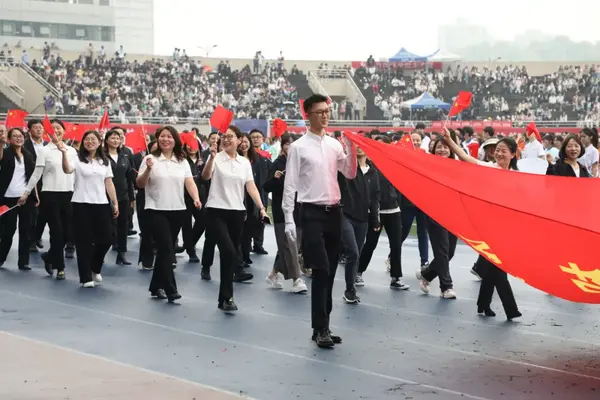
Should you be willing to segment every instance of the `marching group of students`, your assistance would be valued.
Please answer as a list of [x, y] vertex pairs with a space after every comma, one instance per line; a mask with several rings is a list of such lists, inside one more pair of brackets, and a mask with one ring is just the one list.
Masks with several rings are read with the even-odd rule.
[[[29, 120], [27, 134], [17, 127], [0, 133], [0, 189], [5, 212], [0, 219], [0, 265], [6, 261], [18, 223], [18, 269], [29, 270], [29, 253], [45, 247], [41, 240], [46, 224], [49, 228], [50, 248], [41, 254], [46, 272], [60, 280], [65, 279], [65, 258], [77, 258], [80, 284], [87, 289], [102, 283], [102, 267], [111, 245], [116, 252], [116, 264], [129, 265], [127, 237], [133, 233], [132, 216], [135, 208], [140, 231], [139, 266], [153, 272], [149, 288], [151, 296], [173, 302], [180, 299], [174, 272], [177, 253], [187, 252], [190, 262], [201, 263], [201, 279], [210, 281], [216, 246], [220, 257], [220, 287], [217, 306], [225, 312], [236, 311], [233, 283], [252, 280], [250, 253], [267, 254], [263, 246], [265, 224], [273, 223], [277, 249], [274, 266], [264, 281], [273, 289], [283, 289], [283, 279], [292, 279], [292, 292], [307, 293], [301, 273], [313, 278], [311, 299], [313, 339], [319, 347], [332, 347], [342, 341], [329, 330], [333, 283], [338, 263], [345, 264], [345, 288], [343, 299], [348, 303], [360, 303], [356, 288], [365, 285], [363, 275], [370, 263], [383, 228], [389, 239], [388, 269], [391, 289], [409, 290], [403, 279], [401, 248], [416, 219], [421, 265], [416, 274], [421, 291], [429, 294], [432, 282], [438, 277], [442, 299], [456, 299], [450, 268], [458, 239], [399, 193], [360, 149], [344, 137], [336, 138], [325, 133], [331, 112], [326, 97], [314, 94], [303, 102], [310, 127], [304, 135], [285, 133], [278, 139], [279, 156], [272, 162], [261, 148], [264, 133], [256, 130], [246, 134], [233, 125], [223, 133], [210, 133], [206, 149], [184, 143], [176, 129], [168, 125], [157, 130], [153, 137], [147, 137], [147, 150], [134, 154], [124, 145], [125, 131], [117, 126], [104, 133], [87, 131], [79, 143], [63, 143], [64, 125], [59, 119], [51, 121], [54, 133], [50, 143], [43, 142], [44, 124], [39, 120]], [[488, 131], [479, 156], [471, 154], [466, 140], [460, 145], [455, 132], [445, 128], [441, 134], [425, 134], [418, 129], [410, 133], [414, 146], [436, 156], [454, 158], [478, 165], [516, 171], [518, 155], [546, 158], [544, 152], [538, 153], [539, 134], [531, 132], [524, 150], [511, 138], [498, 138]], [[495, 317], [490, 305], [496, 288], [509, 321], [521, 316], [506, 273], [480, 255], [471, 272], [482, 280], [477, 304], [479, 313]], [[597, 131], [585, 130], [579, 135], [566, 136], [555, 162], [548, 165], [548, 174], [581, 177], [593, 176], [579, 161], [586, 151], [580, 135], [588, 142], [598, 141]], [[363, 134], [388, 144], [400, 139], [375, 131]], [[196, 245], [206, 230], [201, 260], [196, 253]], [[266, 216], [270, 193], [273, 222]], [[429, 241], [434, 259], [429, 263]]]

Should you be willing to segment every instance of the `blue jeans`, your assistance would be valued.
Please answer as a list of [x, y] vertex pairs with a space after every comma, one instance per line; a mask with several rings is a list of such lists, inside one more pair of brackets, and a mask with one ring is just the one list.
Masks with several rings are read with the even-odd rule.
[[350, 290], [354, 288], [355, 279], [358, 271], [358, 262], [360, 254], [366, 238], [368, 223], [367, 221], [362, 222], [354, 219], [346, 215], [343, 215], [342, 226], [342, 242], [344, 249], [344, 253], [346, 257], [345, 272], [346, 289]]

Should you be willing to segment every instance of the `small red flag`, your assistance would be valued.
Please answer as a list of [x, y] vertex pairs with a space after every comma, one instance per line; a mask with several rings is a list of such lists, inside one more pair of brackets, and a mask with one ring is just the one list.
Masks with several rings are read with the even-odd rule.
[[257, 149], [256, 152], [258, 154], [264, 158], [269, 159], [269, 161], [272, 157], [271, 153], [270, 153], [266, 151], [261, 149]]
[[275, 137], [281, 137], [287, 130], [287, 126], [286, 122], [278, 118], [277, 118], [273, 120], [273, 127], [272, 129], [274, 138]]
[[451, 117], [455, 115], [460, 113], [471, 105], [472, 99], [472, 92], [461, 91], [456, 98], [449, 112], [448, 117]]
[[218, 130], [220, 133], [225, 134], [231, 124], [234, 116], [234, 113], [218, 104], [210, 118], [210, 122], [211, 126]]
[[1, 205], [3, 206], [0, 206], [0, 216], [4, 215], [6, 213], [12, 209], [5, 205]]
[[110, 124], [109, 119], [108, 111], [109, 110], [105, 109], [104, 113], [99, 123], [98, 128], [99, 131], [106, 129], [108, 129]]
[[53, 142], [57, 141], [57, 138], [55, 134], [54, 130], [47, 114], [45, 117], [42, 122], [44, 129], [45, 132], [42, 139], [48, 142]]
[[198, 151], [199, 149], [199, 145], [198, 140], [194, 132], [190, 132], [188, 133], [184, 133], [180, 135], [181, 140], [183, 145], [187, 145], [189, 147], [194, 151]]
[[136, 128], [133, 132], [129, 133], [125, 136], [125, 146], [130, 148], [134, 154], [141, 152], [147, 149], [147, 146], [143, 127], [140, 129]]
[[5, 124], [7, 129], [16, 128], [24, 128], [26, 125], [25, 121], [25, 117], [29, 114], [23, 110], [9, 110], [7, 115]]
[[534, 133], [537, 139], [537, 140], [541, 142], [542, 140], [541, 136], [536, 126], [535, 122], [532, 121], [531, 123], [527, 125], [526, 130], [526, 134], [528, 138], [530, 135], [530, 134]]
[[412, 136], [410, 134], [406, 134], [402, 136], [402, 137], [396, 144], [397, 146], [408, 149], [413, 150], [415, 150], [414, 144], [412, 140]]
[[478, 158], [478, 153], [480, 146], [479, 142], [475, 141], [473, 141], [467, 145], [467, 147], [471, 156], [471, 157]]

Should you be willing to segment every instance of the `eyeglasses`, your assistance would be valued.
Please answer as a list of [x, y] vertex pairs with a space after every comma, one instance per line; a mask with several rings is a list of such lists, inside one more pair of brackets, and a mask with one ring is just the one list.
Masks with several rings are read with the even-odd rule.
[[330, 115], [330, 111], [329, 109], [327, 110], [321, 110], [312, 112], [310, 113], [315, 114], [319, 116], [320, 117], [327, 115]]

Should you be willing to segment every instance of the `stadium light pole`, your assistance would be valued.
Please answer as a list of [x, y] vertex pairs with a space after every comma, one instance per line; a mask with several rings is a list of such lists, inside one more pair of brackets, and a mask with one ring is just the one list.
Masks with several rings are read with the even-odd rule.
[[200, 49], [204, 50], [205, 52], [205, 58], [209, 58], [208, 57], [210, 53], [214, 48], [218, 47], [218, 45], [216, 44], [208, 46], [205, 47], [201, 46], [196, 46]]

